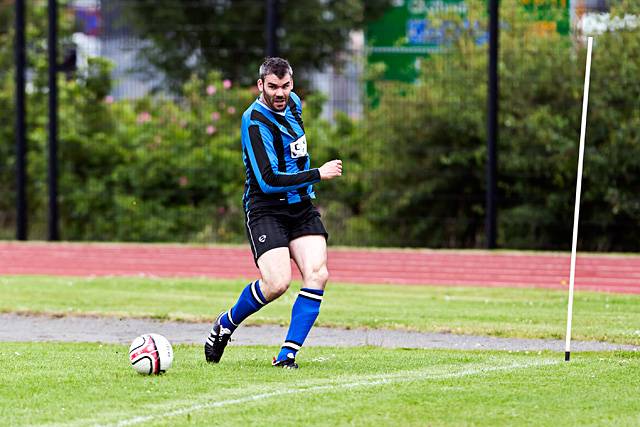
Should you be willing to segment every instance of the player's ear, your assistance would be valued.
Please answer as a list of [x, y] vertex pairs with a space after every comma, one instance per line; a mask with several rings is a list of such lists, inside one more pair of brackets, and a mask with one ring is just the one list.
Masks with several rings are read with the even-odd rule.
[[263, 90], [263, 83], [262, 79], [258, 79], [257, 82], [257, 86], [260, 92], [264, 91]]

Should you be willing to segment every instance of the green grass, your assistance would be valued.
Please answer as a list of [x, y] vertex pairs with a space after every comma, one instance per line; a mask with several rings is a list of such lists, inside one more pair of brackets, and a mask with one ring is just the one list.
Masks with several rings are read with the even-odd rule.
[[[437, 287], [329, 284], [317, 324], [326, 326], [406, 329], [420, 331], [441, 331], [509, 337], [552, 338], [559, 339], [565, 337], [567, 292], [558, 290], [533, 289]], [[244, 283], [231, 281], [192, 279], [27, 277], [0, 277], [0, 312], [30, 312], [64, 314], [93, 314], [132, 317], [149, 317], [178, 320], [210, 320], [221, 311], [234, 303]], [[573, 339], [597, 340], [640, 345], [640, 296], [577, 291], [574, 299]], [[247, 324], [288, 324], [291, 305], [297, 293], [291, 288], [288, 293], [248, 319]]]
[[268, 359], [275, 349], [267, 347], [230, 347], [220, 365], [208, 365], [203, 360], [200, 346], [175, 346], [175, 366], [161, 377], [139, 376], [128, 366], [126, 345], [51, 343], [0, 343], [0, 417], [3, 425], [36, 425], [49, 424], [77, 426], [100, 424], [112, 425], [136, 421], [153, 426], [203, 425], [475, 425], [479, 426], [520, 425], [552, 426], [563, 425], [636, 425], [640, 424], [640, 353], [579, 353], [569, 364], [560, 360], [561, 354], [441, 351], [368, 348], [306, 348], [299, 359], [302, 367], [299, 371], [285, 371], [270, 367]]

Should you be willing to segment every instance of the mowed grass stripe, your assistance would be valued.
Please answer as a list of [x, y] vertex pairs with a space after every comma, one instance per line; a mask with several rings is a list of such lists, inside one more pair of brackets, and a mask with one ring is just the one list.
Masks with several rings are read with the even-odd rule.
[[[446, 332], [504, 337], [564, 339], [566, 328], [567, 292], [549, 289], [396, 286], [384, 285], [349, 285], [330, 283], [326, 291], [317, 325], [330, 327], [399, 329], [427, 332]], [[86, 314], [121, 317], [145, 317], [170, 320], [211, 321], [221, 311], [234, 303], [246, 283], [238, 281], [194, 279], [18, 277], [0, 277], [0, 312], [26, 312], [57, 314]], [[640, 345], [640, 296], [589, 292], [575, 292], [572, 338], [579, 340], [596, 340], [636, 345]], [[289, 324], [291, 309], [300, 283], [294, 283], [287, 293], [246, 320], [246, 324]]]
[[251, 390], [248, 395], [231, 399], [204, 403], [173, 409], [169, 411], [152, 415], [135, 417], [123, 420], [113, 424], [104, 424], [103, 427], [120, 427], [139, 424], [147, 422], [154, 422], [158, 419], [165, 419], [199, 411], [205, 411], [227, 406], [251, 402], [289, 395], [294, 395], [306, 393], [314, 393], [333, 392], [346, 389], [382, 386], [397, 383], [442, 380], [502, 372], [553, 365], [559, 361], [546, 360], [525, 363], [515, 363], [504, 366], [480, 366], [453, 372], [437, 373], [430, 370], [416, 370], [400, 372], [391, 374], [352, 376], [348, 380], [336, 381], [330, 381], [326, 384], [313, 385], [319, 381], [308, 381], [284, 390], [280, 389], [267, 392]]

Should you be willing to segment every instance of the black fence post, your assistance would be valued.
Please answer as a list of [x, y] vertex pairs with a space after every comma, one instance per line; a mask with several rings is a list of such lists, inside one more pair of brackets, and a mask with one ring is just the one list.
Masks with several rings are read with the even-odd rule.
[[497, 224], [497, 211], [496, 207], [497, 189], [497, 152], [498, 130], [498, 98], [499, 94], [498, 57], [499, 48], [498, 44], [499, 38], [499, 0], [490, 0], [489, 5], [489, 55], [488, 78], [489, 82], [488, 87], [488, 143], [487, 147], [488, 151], [486, 177], [487, 181], [486, 202], [486, 248], [491, 249], [496, 248]]
[[278, 0], [266, 0], [266, 56], [271, 57], [278, 56], [278, 43], [277, 38], [278, 16]]
[[57, 59], [57, 0], [48, 0], [48, 54], [49, 68], [48, 72], [49, 82], [49, 144], [48, 173], [49, 195], [48, 228], [48, 240], [53, 241], [59, 240], [58, 197], [58, 158], [57, 154], [58, 142], [57, 128], [58, 126], [58, 117], [57, 113], [58, 105], [57, 82], [57, 72], [58, 68]]
[[16, 175], [16, 240], [27, 240], [28, 229], [27, 226], [27, 208], [26, 185], [27, 181], [26, 172], [26, 125], [25, 76], [26, 62], [25, 33], [26, 29], [25, 10], [25, 4], [24, 0], [16, 0], [15, 5], [15, 61], [16, 65], [15, 84], [15, 100], [16, 104], [15, 119]]

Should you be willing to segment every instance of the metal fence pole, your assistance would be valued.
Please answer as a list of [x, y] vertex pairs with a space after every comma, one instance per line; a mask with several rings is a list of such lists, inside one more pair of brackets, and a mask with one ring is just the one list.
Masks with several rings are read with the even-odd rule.
[[486, 245], [488, 249], [496, 248], [497, 222], [496, 196], [497, 190], [497, 152], [498, 130], [498, 104], [499, 88], [498, 83], [499, 21], [499, 0], [490, 0], [489, 5], [489, 55], [488, 78], [489, 82], [488, 87], [488, 148], [487, 169], [486, 214]]
[[277, 25], [278, 27], [278, 0], [266, 0], [266, 55], [270, 57], [278, 56]]
[[26, 113], [25, 90], [25, 71], [26, 67], [25, 38], [26, 25], [25, 20], [25, 4], [24, 0], [16, 0], [15, 5], [15, 61], [16, 65], [15, 84], [15, 99], [16, 103], [15, 120], [16, 174], [16, 240], [27, 240], [28, 229], [27, 228], [27, 208], [26, 185], [27, 180], [26, 171], [26, 153], [27, 149], [26, 138]]
[[57, 197], [58, 195], [58, 158], [57, 154], [58, 142], [57, 128], [58, 122], [57, 112], [58, 106], [57, 81], [57, 0], [48, 0], [48, 52], [49, 68], [48, 72], [49, 80], [49, 144], [48, 173], [49, 195], [48, 228], [48, 240], [53, 241], [59, 240], [58, 209]]

